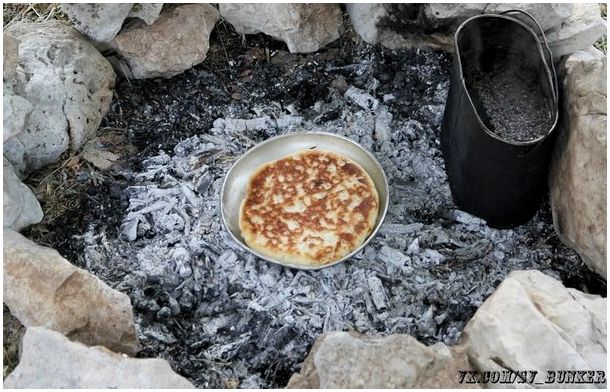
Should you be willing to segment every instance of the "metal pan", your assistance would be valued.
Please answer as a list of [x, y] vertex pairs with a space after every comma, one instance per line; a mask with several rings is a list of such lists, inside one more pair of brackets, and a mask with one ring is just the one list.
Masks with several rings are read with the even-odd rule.
[[[320, 132], [297, 132], [271, 138], [257, 145], [249, 150], [235, 162], [228, 172], [224, 180], [220, 196], [221, 200], [220, 207], [223, 224], [233, 239], [244, 249], [267, 261], [296, 269], [315, 270], [332, 266], [348, 259], [365, 247], [378, 231], [386, 215], [389, 201], [389, 188], [387, 179], [382, 167], [372, 154], [355, 142], [345, 137], [333, 134]], [[241, 204], [245, 197], [249, 180], [253, 172], [262, 165], [302, 150], [315, 148], [344, 155], [360, 165], [370, 176], [375, 186], [379, 196], [379, 211], [377, 220], [371, 233], [364, 243], [343, 258], [321, 266], [307, 266], [290, 264], [259, 253], [248, 247], [242, 237], [239, 225], [239, 215]]]

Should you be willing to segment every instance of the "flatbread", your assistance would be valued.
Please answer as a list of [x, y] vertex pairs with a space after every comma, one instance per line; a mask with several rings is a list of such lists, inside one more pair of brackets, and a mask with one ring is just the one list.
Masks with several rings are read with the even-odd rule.
[[239, 222], [242, 236], [249, 247], [262, 254], [286, 263], [310, 266], [321, 266], [342, 258], [361, 245], [372, 231], [379, 213], [379, 199], [377, 191], [370, 177], [357, 163], [337, 153], [314, 149], [301, 151], [278, 160], [263, 165], [254, 172], [250, 179], [246, 196], [241, 206]]

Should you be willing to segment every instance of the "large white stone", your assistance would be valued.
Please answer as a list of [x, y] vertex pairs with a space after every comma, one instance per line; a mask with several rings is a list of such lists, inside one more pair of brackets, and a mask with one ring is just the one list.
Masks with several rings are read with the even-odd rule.
[[120, 30], [124, 21], [128, 16], [132, 9], [133, 3], [62, 3], [62, 10], [69, 18], [75, 28], [93, 40], [99, 42], [110, 42], [117, 34]]
[[5, 90], [3, 97], [3, 141], [5, 142], [9, 139], [21, 133], [25, 128], [29, 116], [33, 109], [32, 104], [27, 100], [19, 96], [11, 94]]
[[23, 22], [9, 27], [7, 32], [19, 38], [19, 65], [17, 69], [12, 93], [30, 102], [33, 109], [25, 121], [24, 130], [4, 143], [4, 155], [13, 165], [17, 173], [21, 177], [43, 166], [57, 161], [62, 153], [69, 149], [78, 150], [95, 132], [110, 105], [115, 78], [111, 65], [87, 40], [71, 27], [59, 21], [53, 21], [34, 23]]
[[[489, 371], [502, 371], [507, 369], [539, 371], [534, 382], [542, 382], [544, 387], [564, 388], [570, 385], [544, 384], [547, 370], [584, 370], [605, 371], [607, 364], [606, 339], [607, 331], [607, 298], [585, 294], [577, 290], [564, 287], [560, 282], [538, 271], [513, 271], [477, 311], [464, 330], [461, 343], [465, 346], [470, 363], [480, 372]], [[533, 387], [540, 387], [538, 384], [527, 385]]]
[[607, 157], [607, 57], [595, 48], [588, 51], [579, 51], [568, 57], [562, 70], [564, 91], [564, 126], [558, 130], [560, 134], [555, 147], [549, 177], [550, 199], [555, 229], [560, 238], [568, 245], [576, 250], [587, 265], [605, 278], [607, 277], [607, 223], [606, 219], [607, 205]]
[[175, 389], [194, 388], [190, 382], [174, 372], [164, 359], [139, 359], [126, 357], [112, 352], [102, 347], [88, 347], [82, 344], [70, 341], [59, 333], [38, 327], [29, 327], [23, 337], [19, 365], [4, 381], [4, 388], [15, 389], [65, 388], [70, 389]]
[[348, 3], [346, 6], [350, 21], [354, 29], [366, 43], [375, 44], [381, 42], [381, 32], [377, 25], [381, 19], [387, 16], [387, 10], [384, 4], [378, 3]]
[[3, 227], [19, 231], [28, 226], [37, 223], [41, 221], [44, 216], [39, 203], [31, 189], [20, 181], [9, 162], [3, 158]]
[[340, 37], [342, 26], [341, 10], [338, 4], [283, 4], [279, 3], [267, 4], [262, 3], [250, 4], [220, 3], [220, 10], [222, 17], [232, 24], [236, 31], [240, 34], [256, 34], [261, 32], [286, 43], [291, 53], [303, 53], [314, 52]]
[[19, 56], [18, 49], [19, 43], [17, 39], [13, 36], [5, 32], [3, 35], [3, 78], [4, 82], [10, 81], [11, 83], [15, 76], [17, 67], [19, 62]]
[[3, 142], [22, 132], [25, 128], [25, 124], [33, 108], [30, 102], [25, 99], [14, 94], [14, 86], [19, 60], [19, 51], [18, 53], [19, 42], [10, 34], [4, 33], [3, 36]]
[[571, 15], [559, 25], [547, 31], [547, 36], [554, 58], [558, 59], [562, 56], [570, 54], [576, 51], [588, 48], [596, 42], [603, 34], [607, 32], [607, 26], [606, 22], [601, 16], [599, 5], [596, 3], [574, 3]]
[[486, 3], [430, 3], [425, 8], [425, 14], [430, 20], [443, 21], [443, 22], [450, 21], [462, 21], [473, 16], [483, 13], [488, 4]]
[[209, 38], [219, 16], [218, 11], [209, 4], [192, 4], [180, 6], [164, 11], [158, 19], [151, 25], [143, 24], [134, 28], [120, 33], [113, 42], [126, 62], [125, 67], [130, 70], [127, 76], [138, 79], [160, 77], [171, 77], [191, 68], [205, 59], [209, 48]]
[[[606, 31], [606, 22], [601, 18], [599, 5], [595, 3], [561, 4], [541, 3], [474, 3], [386, 4], [371, 4], [355, 3], [346, 5], [353, 27], [365, 42], [382, 45], [391, 48], [417, 47], [424, 46], [451, 50], [453, 45], [452, 36], [459, 24], [471, 17], [483, 13], [498, 13], [515, 9], [524, 11], [532, 15], [538, 22], [546, 33], [549, 44], [555, 58], [589, 47]], [[421, 30], [421, 34], [408, 33], [404, 28], [406, 17], [413, 28]], [[514, 16], [531, 25], [536, 30], [533, 23], [526, 17], [515, 12]]]
[[337, 388], [459, 388], [473, 386], [459, 383], [458, 371], [471, 369], [460, 347], [450, 348], [441, 343], [427, 347], [409, 335], [367, 336], [345, 332], [329, 332], [317, 338], [307, 358], [302, 366], [300, 374], [294, 374], [289, 381], [288, 388], [312, 388], [316, 389]]
[[128, 296], [112, 289], [98, 278], [85, 271], [74, 266], [52, 249], [38, 245], [12, 230], [4, 228], [3, 243], [3, 300], [15, 317], [27, 328], [39, 326], [60, 332], [71, 339], [90, 345], [101, 345], [118, 352], [134, 355], [138, 352], [138, 345], [131, 302]]
[[[486, 6], [484, 13], [500, 13], [511, 10], [520, 10], [528, 13], [535, 18], [544, 31], [558, 27], [567, 19], [571, 16], [574, 10], [574, 4], [566, 3], [493, 3]], [[528, 18], [517, 13], [509, 13], [508, 15], [518, 18], [534, 28], [534, 26]]]
[[127, 16], [142, 19], [146, 24], [150, 25], [155, 22], [158, 18], [160, 14], [163, 7], [163, 3], [135, 3]]

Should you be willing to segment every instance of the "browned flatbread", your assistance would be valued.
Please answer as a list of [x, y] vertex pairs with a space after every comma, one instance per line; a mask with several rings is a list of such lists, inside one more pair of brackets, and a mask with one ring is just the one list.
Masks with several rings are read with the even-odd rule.
[[316, 150], [305, 150], [261, 166], [251, 176], [246, 196], [240, 208], [240, 227], [242, 236], [249, 247], [258, 252], [277, 260], [300, 265], [321, 266], [344, 257], [362, 244], [371, 232], [378, 216], [379, 200], [376, 189], [370, 177], [358, 164], [343, 156], [332, 152]]

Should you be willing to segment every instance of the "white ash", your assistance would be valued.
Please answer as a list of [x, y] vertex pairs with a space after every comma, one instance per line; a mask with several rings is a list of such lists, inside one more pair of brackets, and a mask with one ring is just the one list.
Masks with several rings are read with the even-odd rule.
[[[223, 118], [216, 120], [210, 132], [181, 141], [173, 150], [145, 160], [139, 173], [123, 173], [135, 184], [127, 189], [129, 204], [119, 235], [114, 237], [95, 226], [85, 236], [84, 261], [89, 268], [130, 295], [135, 308], [139, 334], [144, 347], [156, 346], [178, 371], [187, 363], [204, 363], [204, 369], [191, 379], [200, 387], [221, 387], [226, 380], [239, 380], [241, 388], [276, 387], [270, 371], [296, 371], [317, 335], [331, 330], [355, 330], [369, 334], [410, 333], [422, 341], [456, 343], [465, 324], [474, 311], [511, 270], [537, 268], [557, 277], [551, 265], [554, 249], [543, 241], [553, 228], [538, 216], [526, 225], [513, 230], [489, 229], [483, 221], [455, 209], [449, 192], [438, 139], [446, 83], [440, 83], [434, 98], [420, 109], [430, 122], [423, 124], [414, 119], [395, 121], [389, 108], [363, 90], [350, 87], [344, 96], [337, 94], [329, 103], [317, 104], [314, 111], [304, 114], [278, 106], [252, 109], [252, 118]], [[391, 203], [384, 225], [368, 246], [349, 261], [318, 271], [298, 271], [267, 263], [242, 250], [223, 230], [219, 214], [219, 194], [222, 181], [231, 164], [256, 143], [278, 134], [304, 130], [331, 132], [349, 137], [373, 152], [384, 168], [390, 184]], [[324, 122], [325, 115], [339, 109], [337, 118]]]

